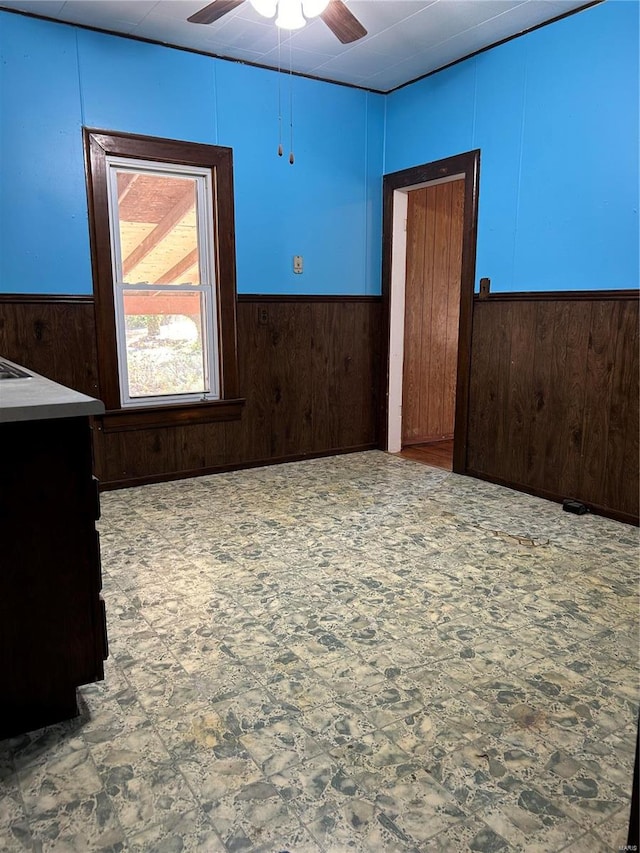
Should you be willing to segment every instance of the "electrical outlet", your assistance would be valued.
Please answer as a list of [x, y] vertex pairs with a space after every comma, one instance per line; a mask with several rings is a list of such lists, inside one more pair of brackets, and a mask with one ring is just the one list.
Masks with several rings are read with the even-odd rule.
[[293, 257], [293, 269], [294, 273], [298, 274], [302, 274], [303, 270], [303, 258], [300, 254]]
[[268, 312], [266, 308], [260, 308], [258, 312], [258, 323], [261, 325], [268, 325]]

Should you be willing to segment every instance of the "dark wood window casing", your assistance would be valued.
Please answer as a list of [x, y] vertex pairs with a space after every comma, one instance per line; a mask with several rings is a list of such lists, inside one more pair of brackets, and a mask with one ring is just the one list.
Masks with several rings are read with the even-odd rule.
[[[239, 418], [244, 402], [239, 396], [236, 319], [236, 284], [232, 149], [225, 147], [84, 128], [83, 132], [96, 321], [100, 393], [106, 408], [102, 426], [105, 431], [135, 429], [144, 426], [162, 426]], [[212, 175], [212, 205], [214, 224], [214, 253], [216, 292], [218, 311], [218, 339], [220, 375], [220, 400], [140, 407], [122, 407], [118, 373], [117, 345], [107, 186], [108, 170], [106, 159], [109, 155], [136, 159], [210, 168]]]

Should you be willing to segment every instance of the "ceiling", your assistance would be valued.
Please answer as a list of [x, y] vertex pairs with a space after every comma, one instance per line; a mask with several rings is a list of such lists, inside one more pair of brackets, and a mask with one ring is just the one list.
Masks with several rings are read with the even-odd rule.
[[[290, 33], [277, 28], [271, 20], [261, 17], [247, 1], [211, 25], [189, 24], [186, 18], [207, 4], [207, 0], [31, 0], [0, 0], [0, 8], [17, 10], [57, 20], [119, 33], [274, 68], [280, 65], [288, 69], [290, 55], [293, 70], [306, 75], [386, 92], [484, 48], [569, 12], [592, 4], [583, 0], [347, 0], [347, 6], [366, 28], [368, 35], [353, 44], [342, 45], [321, 19], [314, 19], [302, 29]], [[278, 31], [282, 35], [280, 52], [278, 46]]]

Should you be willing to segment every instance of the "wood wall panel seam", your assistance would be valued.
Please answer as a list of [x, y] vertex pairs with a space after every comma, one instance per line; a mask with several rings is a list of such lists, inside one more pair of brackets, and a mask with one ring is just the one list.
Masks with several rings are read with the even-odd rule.
[[[611, 399], [609, 411], [608, 448], [608, 457], [605, 473], [604, 492], [606, 505], [621, 505], [624, 501], [624, 492], [621, 487], [627, 474], [625, 459], [627, 445], [635, 441], [626, 428], [627, 423], [637, 421], [637, 416], [633, 410], [637, 403], [638, 389], [634, 387], [634, 379], [637, 374], [637, 349], [638, 319], [637, 312], [625, 311], [623, 303], [618, 303], [617, 331], [611, 382]], [[636, 358], [627, 359], [626, 354], [629, 340], [633, 342], [630, 347], [636, 354]], [[637, 449], [637, 437], [635, 443]]]

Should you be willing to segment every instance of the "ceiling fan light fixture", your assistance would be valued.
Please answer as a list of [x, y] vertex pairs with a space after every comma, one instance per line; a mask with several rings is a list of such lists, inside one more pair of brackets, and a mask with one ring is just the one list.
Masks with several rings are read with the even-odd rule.
[[302, 10], [305, 18], [310, 19], [318, 16], [325, 10], [328, 5], [329, 0], [302, 0]]
[[249, 0], [254, 9], [261, 15], [268, 18], [273, 18], [277, 10], [277, 0]]
[[277, 6], [278, 10], [278, 15], [275, 22], [278, 27], [289, 30], [294, 30], [299, 29], [305, 26], [306, 21], [302, 13], [302, 4], [301, 0], [278, 0]]
[[[351, 44], [367, 35], [367, 31], [345, 4], [344, 0], [250, 0], [251, 5], [261, 16], [272, 19], [275, 15], [275, 24], [280, 28], [294, 30], [303, 28], [307, 21], [320, 16], [325, 24], [342, 44]], [[192, 24], [210, 24], [214, 23], [243, 4], [246, 0], [213, 0], [186, 19]]]

